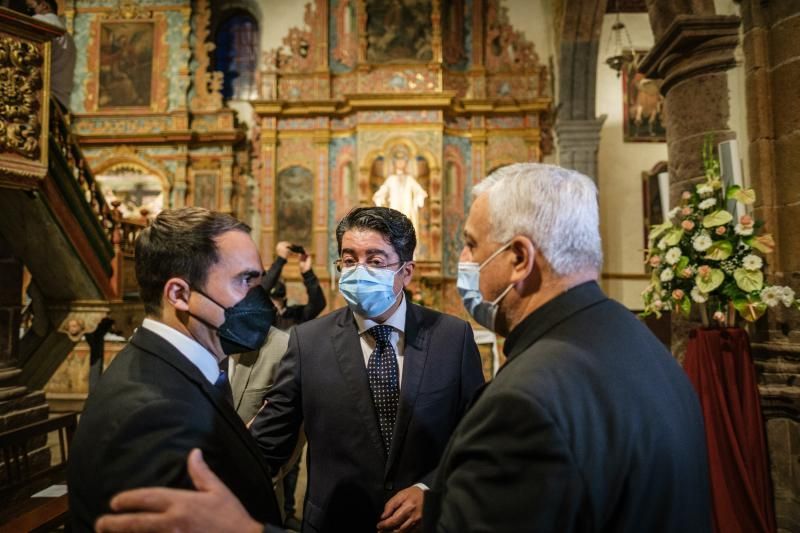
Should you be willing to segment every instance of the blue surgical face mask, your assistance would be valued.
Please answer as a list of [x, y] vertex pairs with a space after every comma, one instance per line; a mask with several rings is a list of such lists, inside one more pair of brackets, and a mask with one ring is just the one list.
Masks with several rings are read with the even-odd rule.
[[343, 270], [339, 283], [339, 289], [352, 311], [367, 318], [374, 318], [383, 314], [396, 302], [398, 293], [394, 292], [394, 277], [405, 266], [404, 262], [398, 270], [385, 269], [370, 267], [361, 264]]
[[485, 302], [479, 288], [480, 272], [490, 261], [510, 246], [510, 241], [496, 251], [481, 264], [474, 262], [459, 262], [458, 267], [457, 289], [464, 305], [469, 314], [474, 318], [477, 323], [491, 331], [495, 331], [495, 323], [499, 303], [512, 288], [513, 284], [509, 285], [496, 299], [490, 302]]

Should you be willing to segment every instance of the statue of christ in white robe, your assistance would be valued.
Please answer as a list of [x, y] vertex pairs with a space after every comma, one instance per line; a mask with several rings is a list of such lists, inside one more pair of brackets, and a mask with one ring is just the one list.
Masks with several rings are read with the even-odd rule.
[[393, 161], [395, 170], [387, 178], [373, 196], [373, 201], [376, 206], [386, 206], [399, 211], [406, 215], [412, 223], [419, 236], [419, 211], [423, 206], [427, 193], [411, 174], [407, 172], [407, 158], [395, 158]]

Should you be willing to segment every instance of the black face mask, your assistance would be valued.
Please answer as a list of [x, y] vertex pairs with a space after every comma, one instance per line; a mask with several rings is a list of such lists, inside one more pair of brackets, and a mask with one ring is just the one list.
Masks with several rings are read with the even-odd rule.
[[[260, 349], [264, 343], [275, 316], [275, 309], [266, 291], [260, 285], [252, 288], [243, 299], [233, 306], [226, 308], [199, 289], [193, 289], [223, 309], [225, 319], [222, 325], [215, 327], [220, 338], [221, 347], [226, 355], [246, 352]], [[214, 327], [200, 317], [196, 317], [210, 327]]]

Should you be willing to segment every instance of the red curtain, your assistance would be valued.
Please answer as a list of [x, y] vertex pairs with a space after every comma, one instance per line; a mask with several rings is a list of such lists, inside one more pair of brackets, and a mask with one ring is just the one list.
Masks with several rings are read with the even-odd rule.
[[751, 357], [749, 339], [746, 331], [740, 328], [723, 329], [698, 329], [690, 335], [684, 367], [698, 394], [704, 414], [708, 453], [715, 531], [721, 533], [775, 533], [776, 525], [768, 469], [766, 441], [755, 372]]

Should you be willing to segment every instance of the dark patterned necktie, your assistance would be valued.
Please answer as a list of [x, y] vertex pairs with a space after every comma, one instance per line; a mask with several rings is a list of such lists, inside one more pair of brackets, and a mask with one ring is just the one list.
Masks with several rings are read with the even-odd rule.
[[[232, 389], [225, 370], [221, 368], [217, 379], [213, 385], [223, 394], [223, 396], [230, 405], [233, 406], [233, 398]], [[227, 359], [225, 359], [225, 363], [227, 366]]]
[[368, 331], [376, 341], [376, 346], [369, 359], [367, 367], [368, 379], [374, 406], [377, 414], [380, 429], [384, 445], [384, 451], [388, 455], [392, 439], [399, 400], [399, 378], [398, 365], [395, 351], [390, 341], [393, 328], [387, 325], [372, 326]]

